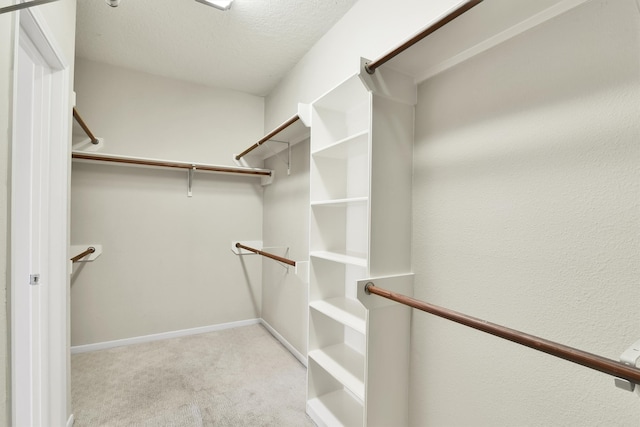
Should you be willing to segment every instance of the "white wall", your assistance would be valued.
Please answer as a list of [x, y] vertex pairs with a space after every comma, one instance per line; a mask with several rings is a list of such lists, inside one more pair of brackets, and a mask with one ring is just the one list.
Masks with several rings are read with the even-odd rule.
[[[86, 344], [243, 320], [260, 317], [261, 297], [261, 260], [256, 257], [238, 257], [231, 252], [231, 240], [260, 240], [262, 235], [262, 188], [258, 177], [196, 173], [192, 198], [187, 198], [187, 172], [74, 162], [72, 176], [72, 244], [103, 244], [104, 252], [95, 262], [76, 265], [72, 283], [71, 307], [72, 345]], [[263, 98], [227, 90], [214, 89], [78, 59], [75, 85], [80, 113], [96, 135], [105, 138], [105, 153], [131, 155], [173, 160], [232, 165], [232, 156], [260, 137], [263, 129]]]
[[[640, 262], [640, 147], [637, 140], [640, 133], [640, 17], [635, 0], [611, 2], [595, 1], [573, 10], [423, 83], [419, 89], [414, 165], [414, 247], [415, 294], [417, 298], [614, 359], [640, 337], [638, 317]], [[611, 377], [418, 312], [413, 317], [411, 425], [637, 426], [640, 422], [637, 395], [616, 389]]]
[[[637, 145], [639, 103], [638, 10], [636, 0], [592, 2], [516, 38], [420, 85], [415, 148], [413, 266], [416, 276], [415, 295], [420, 298], [615, 359], [638, 337], [637, 312], [640, 291], [636, 283], [640, 267], [636, 255], [640, 249], [638, 187], [640, 151]], [[637, 396], [614, 388], [612, 377], [417, 312], [413, 313], [412, 376], [410, 409], [411, 425], [638, 425]], [[297, 102], [309, 102], [357, 70], [358, 56], [377, 57], [458, 2], [397, 2], [388, 10], [381, 0], [360, 0], [286, 77], [266, 100], [266, 129], [272, 128], [294, 113]]]
[[[9, 276], [9, 244], [10, 178], [11, 174], [10, 157], [12, 138], [13, 74], [16, 12], [0, 15], [0, 147], [0, 170], [3, 171], [0, 177], [0, 424], [9, 425], [10, 416], [9, 409], [10, 374], [9, 355], [8, 318], [9, 314], [7, 309]], [[40, 6], [37, 9], [52, 33], [60, 50], [70, 64], [69, 76], [73, 80], [75, 41], [75, 14], [76, 4], [75, 0], [64, 0], [51, 4]], [[7, 6], [16, 2], [9, 0], [0, 0], [0, 7]], [[69, 124], [72, 117], [69, 113]]]
[[[274, 247], [273, 253], [298, 261], [307, 262], [309, 257], [309, 143], [307, 140], [292, 146], [291, 174], [287, 176], [286, 151], [280, 153], [280, 157], [271, 157], [265, 161], [265, 167], [276, 170], [274, 183], [265, 187], [263, 203], [263, 243], [265, 247]], [[306, 358], [307, 350], [307, 337], [308, 285], [306, 275], [295, 274], [293, 267], [288, 269], [270, 259], [263, 258], [263, 277], [262, 318], [270, 325], [301, 354]]]

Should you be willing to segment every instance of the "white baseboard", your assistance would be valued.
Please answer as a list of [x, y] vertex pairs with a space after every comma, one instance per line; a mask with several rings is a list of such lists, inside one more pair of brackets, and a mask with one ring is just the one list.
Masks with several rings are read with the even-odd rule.
[[261, 318], [260, 322], [283, 346], [307, 368], [307, 358], [294, 347], [281, 335], [267, 322]]
[[[179, 337], [199, 334], [252, 325], [257, 324], [262, 324], [267, 330], [272, 335], [298, 360], [307, 368], [307, 358], [292, 345], [267, 322], [261, 318], [240, 321], [187, 329], [124, 339], [84, 345], [75, 346], [71, 347], [71, 354], [75, 354], [107, 349], [124, 346]], [[73, 423], [73, 415], [70, 416], [69, 422], [67, 427], [71, 427]]]
[[71, 414], [67, 422], [66, 427], [72, 427], [74, 423], [75, 419], [74, 418], [74, 414]]
[[307, 402], [306, 408], [306, 412], [307, 414], [318, 427], [327, 427], [326, 419], [325, 421], [317, 412], [314, 407]]
[[75, 354], [100, 350], [160, 340], [217, 331], [234, 328], [262, 323], [260, 318], [239, 321], [181, 330], [123, 339], [85, 345], [71, 346], [71, 354]]

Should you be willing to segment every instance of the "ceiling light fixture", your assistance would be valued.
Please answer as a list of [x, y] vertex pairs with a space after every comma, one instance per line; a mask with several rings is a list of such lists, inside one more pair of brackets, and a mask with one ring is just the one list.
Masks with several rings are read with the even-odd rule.
[[228, 10], [230, 9], [233, 2], [233, 0], [195, 0], [198, 2], [215, 8], [223, 11]]
[[119, 5], [120, 1], [121, 0], [105, 0], [105, 1], [109, 6], [113, 7], [117, 7]]

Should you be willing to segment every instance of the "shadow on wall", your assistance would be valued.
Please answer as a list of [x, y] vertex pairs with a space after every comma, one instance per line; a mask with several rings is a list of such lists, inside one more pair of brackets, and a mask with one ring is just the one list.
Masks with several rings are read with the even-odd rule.
[[[563, 15], [557, 17], [463, 63], [444, 73], [447, 77], [435, 76], [430, 81], [427, 96], [441, 100], [441, 108], [434, 110], [425, 120], [438, 125], [424, 127], [438, 129], [439, 134], [471, 126], [497, 116], [504, 117], [526, 111], [548, 108], [555, 103], [565, 103], [573, 99], [579, 101], [584, 95], [611, 91], [628, 83], [637, 82], [640, 66], [633, 51], [640, 37], [634, 25], [628, 24], [640, 18], [637, 4], [633, 1], [609, 2], [604, 8], [599, 2], [587, 3]], [[469, 90], [465, 93], [465, 103], [459, 103], [457, 97], [444, 95], [459, 93], [459, 88], [452, 83], [459, 80], [450, 76], [465, 75], [469, 67], [475, 71], [467, 77]], [[484, 82], [493, 80], [496, 74], [500, 76], [500, 85], [488, 85]], [[611, 48], [613, 42], [617, 42], [616, 50]], [[450, 114], [454, 105], [456, 113]]]
[[244, 282], [247, 286], [248, 290], [254, 310], [259, 316], [261, 312], [261, 305], [259, 301], [254, 292], [255, 287], [252, 283], [251, 277], [245, 261], [244, 256], [238, 256], [242, 269], [243, 275], [245, 280]]

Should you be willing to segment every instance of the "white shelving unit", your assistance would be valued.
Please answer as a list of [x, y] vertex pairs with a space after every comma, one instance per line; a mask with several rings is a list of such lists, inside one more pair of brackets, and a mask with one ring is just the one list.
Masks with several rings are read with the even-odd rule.
[[[410, 253], [411, 231], [411, 173], [413, 138], [413, 110], [415, 103], [415, 87], [411, 80], [392, 72], [379, 70], [374, 77], [354, 75], [311, 105], [310, 218], [309, 351], [307, 412], [318, 425], [335, 426], [407, 425], [409, 326], [409, 308], [360, 302], [357, 289], [370, 278], [384, 276], [386, 285], [392, 288], [399, 282], [404, 293], [412, 294]], [[405, 98], [395, 97], [389, 88], [401, 88]], [[386, 336], [393, 348], [386, 348]], [[387, 322], [398, 330], [383, 326]]]

